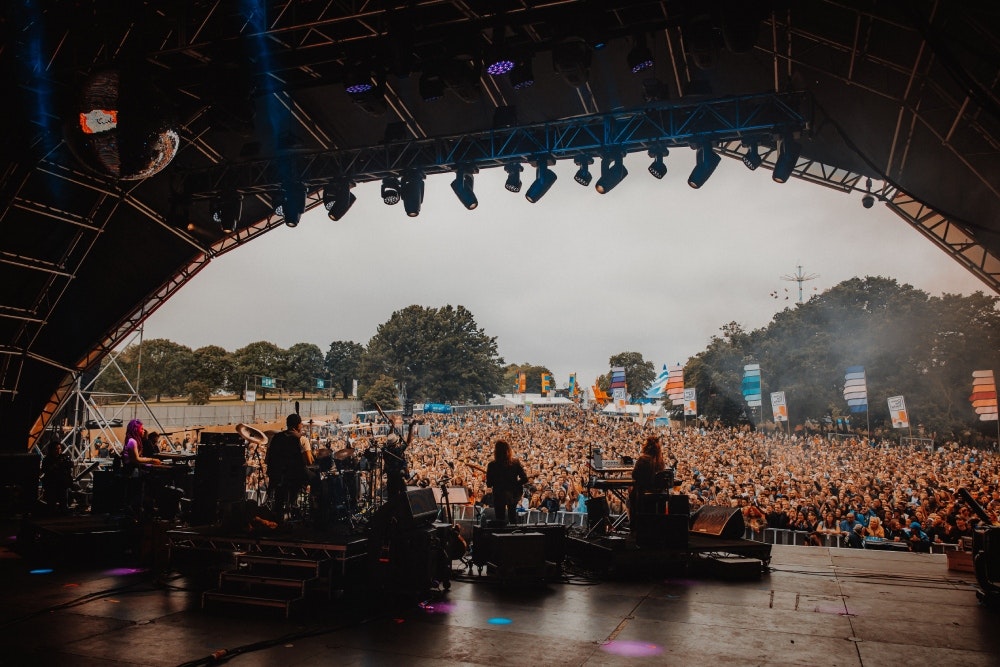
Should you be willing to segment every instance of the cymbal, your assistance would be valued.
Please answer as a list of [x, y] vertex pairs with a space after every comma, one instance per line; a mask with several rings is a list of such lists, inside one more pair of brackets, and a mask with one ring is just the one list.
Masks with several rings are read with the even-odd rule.
[[241, 423], [236, 426], [236, 432], [244, 439], [253, 444], [262, 445], [267, 444], [268, 438], [265, 434], [258, 429], [252, 426]]
[[356, 452], [354, 448], [350, 447], [346, 447], [337, 451], [333, 454], [334, 459], [338, 461], [342, 461], [347, 460], [354, 457]]

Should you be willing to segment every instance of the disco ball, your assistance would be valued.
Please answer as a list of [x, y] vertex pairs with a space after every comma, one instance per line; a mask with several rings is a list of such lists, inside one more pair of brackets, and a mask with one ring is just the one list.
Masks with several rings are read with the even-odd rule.
[[92, 74], [82, 86], [75, 117], [68, 119], [66, 131], [67, 142], [76, 156], [84, 165], [101, 173], [122, 180], [141, 180], [154, 175], [166, 167], [177, 153], [179, 141], [175, 118], [163, 95], [142, 74], [114, 69], [105, 69]]

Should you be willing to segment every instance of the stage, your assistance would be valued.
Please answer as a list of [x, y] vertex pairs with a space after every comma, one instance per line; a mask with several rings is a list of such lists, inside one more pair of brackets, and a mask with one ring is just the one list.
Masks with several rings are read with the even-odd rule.
[[1, 665], [143, 665], [212, 664], [207, 657], [224, 650], [234, 665], [404, 664], [408, 665], [509, 664], [582, 665], [629, 664], [838, 665], [930, 664], [995, 665], [1000, 651], [1000, 614], [978, 605], [972, 573], [949, 571], [945, 555], [774, 545], [769, 570], [753, 581], [724, 581], [717, 578], [670, 575], [600, 579], [567, 569], [557, 581], [504, 586], [457, 570], [448, 590], [417, 600], [346, 593], [322, 599], [288, 619], [271, 609], [242, 610], [238, 615], [201, 607], [202, 589], [188, 576], [131, 567], [54, 565], [49, 572], [5, 549], [0, 555], [5, 601], [0, 614]]

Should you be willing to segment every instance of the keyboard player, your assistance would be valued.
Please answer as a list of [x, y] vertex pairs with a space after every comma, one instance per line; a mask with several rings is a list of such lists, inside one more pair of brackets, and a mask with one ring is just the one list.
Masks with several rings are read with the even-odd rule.
[[643, 495], [647, 493], [660, 490], [657, 483], [657, 475], [666, 469], [666, 465], [659, 436], [649, 435], [642, 445], [641, 452], [634, 465], [632, 472], [632, 488], [629, 494], [629, 508], [630, 522], [633, 528], [640, 514], [638, 504]]

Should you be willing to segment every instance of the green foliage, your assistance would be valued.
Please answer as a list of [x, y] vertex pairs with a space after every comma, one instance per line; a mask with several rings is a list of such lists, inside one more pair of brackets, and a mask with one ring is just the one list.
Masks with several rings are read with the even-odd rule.
[[518, 380], [518, 374], [523, 371], [526, 375], [526, 386], [525, 393], [541, 393], [541, 376], [543, 372], [552, 375], [551, 371], [545, 366], [539, 366], [525, 363], [519, 365], [511, 364], [505, 367], [504, 372], [503, 385], [505, 394], [508, 390], [507, 387], [516, 389]]
[[394, 381], [390, 376], [382, 375], [373, 380], [361, 393], [360, 397], [367, 409], [374, 409], [376, 403], [384, 410], [394, 410], [400, 408], [400, 403], [398, 397], [398, 391]]
[[334, 341], [326, 353], [325, 362], [326, 370], [333, 383], [333, 388], [339, 391], [343, 397], [349, 396], [353, 389], [353, 381], [360, 378], [359, 372], [362, 356], [365, 350], [364, 346], [352, 341]]
[[194, 370], [192, 377], [208, 386], [211, 392], [222, 390], [230, 385], [230, 378], [233, 373], [233, 362], [230, 353], [220, 346], [214, 345], [209, 345], [197, 349], [192, 352]]
[[316, 391], [316, 378], [325, 379], [326, 373], [323, 354], [320, 348], [314, 344], [308, 343], [298, 343], [287, 349], [286, 356], [285, 388], [291, 392], [299, 391], [304, 399], [307, 391]]
[[[847, 407], [842, 394], [846, 367], [857, 365], [865, 366], [868, 390], [869, 418], [873, 430], [892, 435], [886, 400], [889, 396], [904, 395], [914, 432], [951, 438], [968, 428], [976, 418], [967, 400], [974, 370], [1000, 368], [1000, 314], [997, 297], [977, 293], [970, 296], [944, 295], [938, 298], [889, 278], [849, 279], [800, 306], [777, 313], [766, 328], [747, 333], [737, 323], [729, 323], [686, 368], [686, 385], [698, 387], [699, 413], [733, 424], [746, 407], [739, 389], [743, 364], [761, 363], [765, 415], [770, 416], [769, 392], [785, 391], [792, 423], [846, 415]], [[855, 426], [865, 427], [864, 415], [853, 420]]]
[[[287, 368], [287, 353], [273, 343], [266, 341], [257, 341], [237, 350], [232, 354], [233, 366], [233, 375], [230, 379], [230, 387], [233, 391], [242, 392], [246, 381], [252, 389], [261, 376], [275, 378], [282, 382]], [[266, 397], [267, 390], [258, 386], [262, 399]]]
[[376, 334], [369, 342], [361, 361], [360, 372], [362, 385], [369, 387], [381, 376], [385, 375], [405, 385], [408, 397], [421, 402], [485, 402], [489, 396], [503, 390], [503, 360], [498, 356], [496, 340], [477, 327], [471, 313], [463, 307], [426, 308], [414, 305], [394, 313], [388, 321], [379, 326]]
[[187, 383], [184, 388], [185, 393], [187, 394], [189, 403], [193, 405], [205, 405], [209, 403], [211, 395], [211, 389], [207, 383], [198, 380], [194, 380]]
[[656, 378], [657, 373], [654, 364], [650, 361], [644, 360], [641, 353], [633, 352], [623, 352], [612, 356], [609, 360], [609, 367], [624, 367], [628, 391], [634, 399], [643, 397]]

